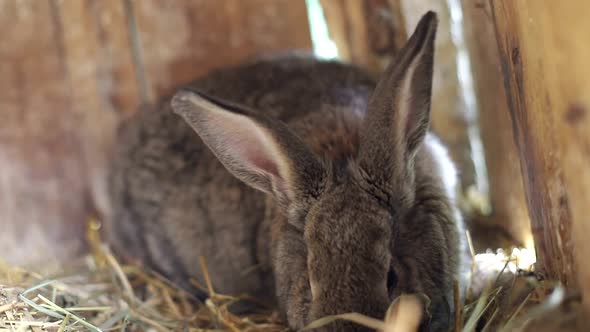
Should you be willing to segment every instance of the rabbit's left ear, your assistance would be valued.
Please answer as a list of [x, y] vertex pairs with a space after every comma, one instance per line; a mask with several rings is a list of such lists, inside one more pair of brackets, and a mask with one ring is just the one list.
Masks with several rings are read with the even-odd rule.
[[413, 34], [399, 54], [384, 72], [369, 102], [369, 109], [362, 133], [359, 157], [361, 164], [375, 172], [386, 172], [396, 165], [404, 165], [411, 161], [424, 138], [429, 126], [429, 122], [433, 74], [434, 46], [437, 23], [437, 18], [435, 12], [429, 12], [422, 17]]
[[197, 92], [182, 89], [172, 98], [172, 107], [195, 131], [226, 168], [230, 172], [239, 179], [251, 186], [264, 192], [274, 195], [280, 203], [287, 204], [297, 198], [299, 194], [312, 194], [323, 174], [322, 164], [303, 142], [282, 123], [259, 115], [241, 106], [224, 102]]

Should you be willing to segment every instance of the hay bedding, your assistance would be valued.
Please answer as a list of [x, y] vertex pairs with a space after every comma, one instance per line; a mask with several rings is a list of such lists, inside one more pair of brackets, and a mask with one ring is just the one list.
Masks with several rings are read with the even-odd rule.
[[[223, 331], [261, 331], [265, 332], [288, 331], [276, 311], [245, 296], [230, 296], [215, 293], [213, 285], [215, 281], [207, 280], [206, 285], [197, 285], [212, 295], [205, 303], [201, 303], [160, 276], [139, 266], [121, 265], [105, 246], [100, 243], [96, 224], [90, 222], [87, 236], [92, 250], [91, 254], [80, 261], [70, 263], [67, 271], [51, 274], [39, 274], [0, 265], [0, 332], [17, 331]], [[452, 331], [590, 331], [590, 326], [581, 313], [579, 295], [566, 293], [558, 283], [540, 280], [533, 272], [518, 269], [529, 264], [521, 261], [526, 255], [518, 250], [507, 256], [501, 252], [476, 255], [473, 270], [474, 279], [467, 302], [456, 315], [458, 323]], [[420, 302], [416, 296], [405, 296], [396, 301], [389, 310], [383, 322], [353, 313], [315, 321], [312, 326], [328, 324], [335, 319], [347, 319], [385, 332], [415, 331], [421, 312]], [[236, 316], [228, 311], [228, 306], [238, 301], [249, 301], [258, 305], [260, 312], [244, 316]], [[206, 262], [201, 259], [201, 267], [206, 271]]]

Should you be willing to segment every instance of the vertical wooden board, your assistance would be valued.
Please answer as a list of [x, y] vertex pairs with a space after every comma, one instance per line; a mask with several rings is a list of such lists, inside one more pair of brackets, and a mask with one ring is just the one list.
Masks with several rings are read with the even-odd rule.
[[469, 50], [474, 79], [474, 86], [477, 98], [478, 108], [478, 120], [484, 149], [490, 188], [490, 198], [492, 209], [492, 215], [482, 220], [487, 224], [498, 226], [508, 231], [514, 240], [518, 243], [532, 249], [533, 244], [527, 207], [524, 194], [518, 154], [514, 140], [512, 125], [507, 103], [499, 61], [496, 38], [490, 9], [486, 3], [478, 3], [468, 0], [463, 0], [462, 4], [464, 15], [464, 29]]
[[[564, 64], [558, 66], [556, 55], [564, 52], [569, 58], [581, 55], [573, 45], [585, 40], [583, 31], [587, 31], [588, 23], [578, 24], [579, 34], [571, 35], [571, 16], [576, 10], [584, 12], [582, 7], [567, 13], [562, 2], [551, 3], [550, 8], [533, 2], [517, 1], [490, 1], [491, 5], [503, 74], [516, 143], [519, 153], [525, 191], [538, 258], [538, 267], [550, 278], [558, 279], [571, 286], [575, 283], [576, 270], [573, 258], [572, 223], [587, 223], [585, 219], [575, 220], [570, 213], [571, 198], [570, 185], [577, 186], [576, 182], [583, 178], [585, 172], [569, 173], [562, 163], [563, 148], [572, 149], [563, 138], [569, 133], [561, 128], [561, 114], [564, 110], [563, 89], [573, 89], [580, 93], [573, 83], [580, 80], [588, 84], [587, 77], [581, 76], [583, 68], [570, 68], [570, 59]], [[576, 2], [578, 6], [583, 7], [582, 2]], [[588, 188], [583, 188], [586, 195]]]
[[[543, 50], [541, 59], [549, 69], [550, 79], [554, 83], [548, 86], [552, 102], [552, 110], [555, 115], [556, 125], [556, 137], [562, 147], [561, 162], [567, 191], [571, 222], [571, 236], [573, 240], [573, 256], [577, 263], [575, 269], [576, 275], [570, 275], [571, 279], [577, 281], [582, 290], [587, 314], [590, 314], [590, 266], [587, 261], [590, 256], [590, 244], [587, 239], [590, 234], [590, 168], [590, 121], [588, 113], [590, 109], [590, 66], [588, 60], [590, 56], [590, 45], [587, 41], [590, 24], [587, 14], [590, 10], [590, 3], [584, 1], [574, 2], [551, 2], [547, 7], [536, 3], [530, 3], [532, 18], [538, 17], [547, 29], [539, 36], [538, 45]], [[545, 75], [545, 69], [537, 73], [536, 80], [541, 80]], [[552, 231], [562, 231], [567, 229], [559, 228]]]
[[[80, 225], [77, 221], [84, 216], [80, 198], [84, 192], [84, 176], [77, 154], [75, 123], [69, 116], [69, 91], [65, 83], [67, 79], [62, 56], [63, 50], [59, 41], [60, 28], [53, 1], [19, 1], [1, 0], [0, 5], [0, 28], [3, 32], [3, 40], [0, 44], [0, 107], [0, 192], [0, 219], [2, 226], [0, 249], [3, 258], [10, 262], [32, 262], [42, 259], [51, 259], [76, 250], [81, 246], [76, 234]], [[60, 243], [59, 249], [55, 244]]]
[[381, 68], [377, 54], [370, 47], [368, 29], [368, 23], [365, 17], [364, 1], [352, 1], [348, 0], [334, 1], [327, 0], [321, 2], [327, 24], [329, 28], [329, 33], [334, 36], [337, 46], [342, 52], [341, 59], [354, 63], [374, 72], [378, 72]]
[[365, 1], [347, 0], [323, 0], [321, 3], [331, 39], [335, 42], [339, 52], [339, 58], [345, 61], [354, 63], [376, 74], [382, 70], [405, 44], [407, 35], [400, 7], [399, 0], [369, 0]]
[[353, 47], [348, 32], [350, 28], [349, 25], [350, 25], [345, 6], [345, 0], [321, 0], [322, 9], [330, 38], [336, 45], [338, 52], [338, 57], [344, 61], [353, 62], [352, 57]]
[[132, 22], [123, 0], [108, 0], [104, 1], [90, 1], [86, 10], [90, 11], [93, 27], [87, 32], [97, 40], [97, 44], [95, 57], [97, 61], [94, 65], [97, 67], [98, 91], [105, 103], [103, 111], [119, 113], [124, 117], [134, 112], [141, 102], [137, 73], [139, 69], [133, 56], [132, 43], [129, 32]]
[[394, 39], [393, 46], [396, 52], [403, 47], [408, 37], [406, 22], [402, 9], [402, 0], [388, 0], [390, 15], [392, 22], [391, 22], [394, 33]]
[[68, 77], [70, 104], [70, 117], [74, 118], [80, 159], [85, 175], [88, 202], [94, 205], [86, 208], [103, 212], [107, 212], [109, 208], [106, 185], [107, 168], [111, 149], [114, 142], [116, 128], [120, 119], [133, 112], [141, 102], [136, 74], [137, 68], [133, 59], [128, 30], [128, 18], [123, 1], [119, 0], [97, 1], [59, 1], [56, 6], [62, 26], [63, 59]]
[[2, 195], [0, 217], [7, 230], [1, 234], [0, 248], [7, 260], [16, 263], [29, 263], [48, 258], [65, 259], [78, 253], [83, 246], [83, 226], [91, 210], [107, 210], [105, 179], [109, 151], [113, 143], [113, 134], [122, 109], [135, 109], [139, 102], [127, 38], [127, 24], [123, 4], [120, 0], [99, 1], [80, 1], [2, 1], [0, 24], [9, 37], [0, 46], [0, 69], [3, 79], [0, 94], [2, 121], [0, 125], [0, 163], [2, 170], [1, 191]]
[[310, 51], [312, 47], [310, 37], [305, 0], [257, 0], [245, 1], [237, 0], [173, 2], [153, 0], [129, 1], [137, 21], [138, 32], [141, 48], [137, 50], [143, 62], [148, 90], [148, 96], [150, 100], [167, 93], [178, 84], [190, 81], [214, 68], [237, 63], [257, 55], [293, 49]]

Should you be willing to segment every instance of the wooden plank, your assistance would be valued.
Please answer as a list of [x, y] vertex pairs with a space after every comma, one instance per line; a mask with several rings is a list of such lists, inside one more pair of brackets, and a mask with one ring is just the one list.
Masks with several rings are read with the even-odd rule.
[[141, 102], [139, 85], [135, 73], [139, 69], [134, 62], [128, 25], [129, 19], [123, 2], [118, 0], [106, 1], [59, 1], [55, 5], [62, 27], [61, 36], [63, 51], [62, 58], [67, 76], [67, 84], [69, 91], [70, 115], [61, 121], [72, 121], [77, 141], [81, 166], [84, 173], [87, 200], [86, 213], [108, 211], [108, 201], [106, 183], [108, 161], [117, 125], [122, 118], [134, 112]]
[[406, 42], [407, 34], [399, 0], [368, 0], [364, 1], [350, 0], [322, 0], [321, 3], [331, 39], [335, 42], [339, 52], [340, 59], [357, 64], [374, 73], [379, 73]]
[[146, 77], [149, 97], [152, 101], [156, 97], [167, 93], [176, 85], [190, 81], [214, 68], [239, 62], [245, 59], [268, 53], [290, 50], [298, 50], [311, 51], [312, 47], [305, 0], [248, 0], [230, 0], [214, 1], [202, 0], [177, 2], [153, 0], [131, 0], [132, 9], [137, 21], [138, 37], [140, 41], [140, 50]]
[[[3, 32], [3, 39], [0, 45], [0, 99], [0, 219], [2, 226], [0, 246], [1, 257], [11, 262], [29, 262], [66, 256], [82, 247], [77, 233], [82, 232], [79, 220], [83, 219], [85, 185], [83, 168], [78, 157], [76, 122], [71, 113], [66, 69], [63, 60], [63, 45], [60, 39], [62, 28], [53, 2], [31, 0], [19, 1], [1, 0], [0, 5], [0, 28]], [[61, 243], [57, 249], [55, 243]]]
[[494, 19], [502, 66], [516, 141], [520, 156], [521, 166], [540, 268], [550, 277], [559, 279], [571, 287], [577, 284], [583, 288], [586, 303], [590, 300], [590, 267], [586, 261], [590, 254], [590, 245], [587, 240], [590, 230], [588, 218], [590, 195], [590, 148], [589, 121], [587, 111], [590, 106], [590, 67], [587, 61], [590, 57], [590, 45], [585, 42], [590, 24], [585, 14], [590, 10], [590, 2], [551, 2], [543, 3], [519, 1], [490, 1]]
[[121, 1], [2, 1], [0, 24], [9, 37], [0, 46], [0, 70], [7, 79], [0, 82], [0, 97], [3, 120], [0, 126], [0, 162], [2, 171], [0, 219], [8, 230], [2, 234], [1, 248], [3, 253], [11, 262], [28, 263], [47, 258], [66, 259], [78, 253], [83, 247], [83, 225], [91, 211], [107, 209], [105, 181], [106, 167], [116, 125], [124, 110], [135, 109], [139, 102], [127, 37], [127, 19]]
[[[507, 231], [516, 243], [532, 249], [533, 244], [527, 207], [525, 199], [519, 162], [519, 158], [514, 140], [510, 115], [508, 108], [498, 56], [498, 52], [491, 12], [486, 3], [477, 3], [470, 0], [462, 0], [465, 35], [470, 53], [471, 67], [473, 71], [474, 85], [477, 99], [478, 119], [484, 150], [490, 189], [489, 193], [492, 212], [491, 216], [482, 216], [480, 221], [488, 226], [496, 226]], [[488, 230], [486, 236], [493, 236]]]

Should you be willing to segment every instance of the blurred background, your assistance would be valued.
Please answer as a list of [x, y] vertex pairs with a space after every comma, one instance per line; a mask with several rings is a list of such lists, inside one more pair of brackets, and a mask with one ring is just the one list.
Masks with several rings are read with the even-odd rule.
[[118, 124], [138, 109], [212, 69], [270, 53], [296, 50], [311, 53], [322, 58], [352, 62], [376, 74], [393, 58], [426, 10], [436, 10], [440, 19], [436, 53], [432, 128], [447, 145], [461, 175], [461, 206], [466, 217], [476, 252], [491, 248], [518, 246], [536, 249], [541, 268], [548, 274], [573, 283], [575, 267], [572, 234], [590, 234], [585, 216], [589, 178], [585, 171], [589, 158], [586, 112], [588, 89], [588, 66], [583, 66], [590, 52], [582, 33], [590, 28], [583, 16], [590, 8], [584, 1], [544, 4], [540, 2], [500, 0], [195, 0], [189, 1], [131, 0], [0, 0], [0, 226], [0, 258], [11, 264], [27, 265], [42, 261], [62, 261], [85, 250], [85, 225], [91, 216], [101, 217], [108, 208], [105, 183], [108, 162]]

